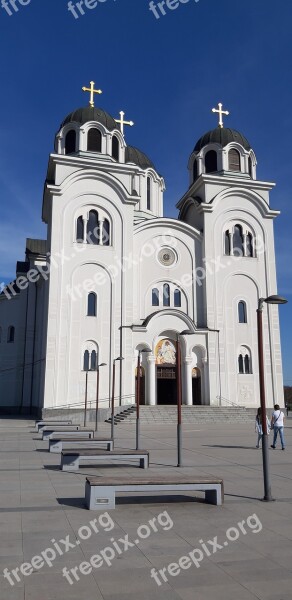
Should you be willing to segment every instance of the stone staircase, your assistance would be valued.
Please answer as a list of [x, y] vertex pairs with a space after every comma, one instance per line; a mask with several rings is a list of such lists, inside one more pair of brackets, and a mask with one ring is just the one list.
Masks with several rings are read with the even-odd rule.
[[[256, 418], [256, 409], [251, 409], [243, 407], [192, 406], [182, 406], [182, 419], [183, 423], [199, 424], [206, 423], [249, 423]], [[177, 409], [175, 405], [160, 405], [156, 406], [140, 406], [140, 422], [147, 424], [158, 424], [162, 423], [175, 424], [177, 420]], [[114, 420], [115, 424], [123, 423], [130, 424], [136, 422], [136, 407], [132, 406], [115, 415]], [[111, 423], [111, 417], [106, 422]]]

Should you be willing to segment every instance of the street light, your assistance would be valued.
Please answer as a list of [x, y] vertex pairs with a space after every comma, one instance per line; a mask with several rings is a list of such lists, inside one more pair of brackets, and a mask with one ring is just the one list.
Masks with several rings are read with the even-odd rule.
[[115, 403], [114, 405], [115, 389], [115, 365], [116, 361], [121, 361], [125, 359], [122, 357], [118, 357], [113, 360], [113, 370], [112, 389], [112, 396], [111, 415], [111, 437], [113, 441], [114, 439], [114, 409]]
[[179, 337], [185, 335], [192, 335], [193, 332], [189, 330], [184, 330], [176, 335], [176, 353], [177, 387], [177, 450], [178, 462], [177, 466], [180, 467], [182, 466], [182, 396], [181, 373], [181, 350]]
[[267, 422], [266, 412], [265, 391], [264, 366], [263, 335], [263, 321], [262, 317], [263, 313], [264, 303], [271, 304], [285, 304], [289, 301], [282, 297], [277, 295], [273, 295], [266, 298], [260, 298], [258, 303], [257, 316], [258, 340], [259, 375], [260, 391], [261, 414], [262, 418], [262, 432], [263, 430], [262, 443], [263, 473], [264, 479], [264, 501], [272, 501], [271, 485], [270, 476], [269, 458], [268, 443]]
[[136, 408], [136, 449], [138, 450], [140, 446], [140, 378], [141, 358], [141, 354], [144, 353], [151, 353], [151, 350], [145, 349], [141, 349], [143, 350], [138, 350], [137, 376], [137, 387]]
[[95, 432], [97, 431], [98, 423], [98, 417], [99, 399], [99, 368], [103, 366], [106, 366], [106, 363], [100, 363], [102, 364], [97, 364], [97, 374], [96, 393], [96, 401], [95, 420]]

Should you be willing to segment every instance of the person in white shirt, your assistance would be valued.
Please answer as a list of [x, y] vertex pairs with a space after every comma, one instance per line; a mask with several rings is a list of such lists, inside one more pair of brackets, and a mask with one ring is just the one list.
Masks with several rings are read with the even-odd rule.
[[272, 420], [271, 418], [272, 427], [273, 431], [274, 429], [274, 436], [273, 443], [270, 447], [274, 449], [276, 448], [278, 434], [279, 432], [282, 448], [282, 450], [285, 450], [284, 429], [284, 414], [281, 410], [279, 405], [275, 403], [274, 408], [274, 410], [272, 414]]

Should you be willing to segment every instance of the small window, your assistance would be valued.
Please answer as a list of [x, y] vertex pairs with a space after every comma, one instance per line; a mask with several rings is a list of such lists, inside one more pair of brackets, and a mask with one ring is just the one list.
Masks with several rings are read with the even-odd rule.
[[174, 294], [174, 307], [181, 307], [181, 291], [179, 289], [175, 289]]
[[149, 177], [147, 177], [147, 210], [151, 210], [151, 178]]
[[168, 307], [170, 306], [170, 287], [168, 284], [164, 284], [163, 287], [163, 306]]
[[252, 179], [253, 177], [253, 165], [251, 157], [250, 156], [248, 160], [249, 170], [249, 174]]
[[247, 315], [246, 304], [244, 301], [240, 301], [238, 304], [238, 319], [239, 323], [247, 323]]
[[113, 136], [112, 139], [112, 156], [116, 161], [120, 161], [119, 160], [120, 147], [118, 138], [115, 136]]
[[65, 143], [65, 152], [66, 156], [68, 154], [75, 153], [76, 151], [76, 132], [75, 130], [71, 130], [66, 134]]
[[229, 169], [230, 171], [239, 172], [241, 171], [240, 162], [240, 156], [239, 152], [235, 149], [231, 149], [229, 152], [228, 159], [229, 157]]
[[159, 306], [159, 290], [156, 288], [155, 287], [152, 291], [152, 306]]
[[248, 233], [246, 237], [246, 256], [251, 257], [255, 256], [254, 255], [253, 244], [253, 237], [251, 233]]
[[92, 371], [96, 371], [97, 369], [97, 354], [95, 350], [93, 350], [91, 354], [90, 365], [90, 370]]
[[198, 166], [197, 161], [195, 158], [193, 165], [193, 183], [198, 177]]
[[250, 358], [248, 354], [246, 354], [244, 358], [244, 370], [245, 374], [251, 374], [251, 363]]
[[243, 356], [240, 354], [238, 358], [238, 369], [239, 374], [244, 374], [244, 367]]
[[79, 216], [77, 220], [76, 233], [76, 241], [80, 243], [83, 243], [84, 239], [84, 221], [82, 216]]
[[234, 229], [233, 242], [233, 254], [236, 256], [243, 256], [244, 254], [244, 250], [243, 231], [241, 225], [235, 225]]
[[87, 224], [87, 243], [91, 244], [98, 245], [100, 240], [99, 223], [99, 217], [97, 211], [93, 210], [92, 209], [89, 213], [89, 218]]
[[95, 293], [93, 292], [92, 292], [88, 294], [88, 299], [87, 316], [92, 316], [96, 317], [97, 313], [97, 297]]
[[87, 349], [84, 353], [83, 368], [84, 371], [89, 371], [89, 352]]
[[224, 237], [224, 251], [225, 255], [226, 255], [230, 256], [231, 252], [230, 234], [229, 231], [226, 231]]
[[13, 343], [15, 340], [15, 327], [13, 326], [9, 326], [8, 331], [7, 338], [7, 342], [9, 343]]
[[110, 224], [108, 220], [106, 218], [103, 222], [102, 231], [102, 242], [104, 246], [109, 246], [110, 244]]
[[207, 152], [205, 156], [205, 172], [208, 173], [216, 172], [217, 170], [217, 154], [215, 150], [211, 150]]
[[102, 137], [101, 133], [98, 129], [94, 128], [91, 128], [88, 133], [87, 148], [88, 151], [97, 152], [101, 152], [102, 141]]

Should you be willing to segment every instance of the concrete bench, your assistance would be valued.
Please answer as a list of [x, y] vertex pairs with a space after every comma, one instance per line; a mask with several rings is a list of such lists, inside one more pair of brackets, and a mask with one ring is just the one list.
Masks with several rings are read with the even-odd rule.
[[141, 450], [114, 450], [111, 452], [104, 451], [96, 449], [88, 449], [84, 450], [80, 449], [81, 450], [63, 450], [61, 453], [61, 469], [68, 471], [68, 470], [73, 471], [79, 469], [80, 462], [89, 463], [87, 462], [103, 463], [113, 461], [111, 460], [139, 459], [141, 468], [147, 468], [149, 465], [149, 452]]
[[219, 478], [188, 476], [151, 476], [149, 477], [86, 477], [85, 496], [86, 507], [90, 510], [102, 510], [115, 508], [115, 498], [116, 492], [170, 492], [173, 494], [195, 491], [205, 491], [205, 502], [216, 505], [222, 505], [224, 498], [224, 493], [223, 480]]
[[72, 421], [71, 420], [61, 421], [63, 420], [58, 421], [54, 420], [56, 421], [51, 420], [53, 421], [37, 421], [35, 425], [38, 432], [42, 429], [47, 426], [68, 426], [72, 425]]
[[[69, 435], [73, 433], [75, 434], [78, 431], [83, 431], [80, 429], [80, 425], [72, 425], [70, 426], [47, 426], [41, 430], [42, 438], [44, 440], [49, 439], [51, 435], [57, 434], [61, 435], [62, 434], [66, 435], [67, 434]], [[84, 430], [94, 433], [94, 431], [90, 429], [91, 430]]]
[[84, 429], [86, 428], [78, 430], [72, 431], [58, 431], [54, 430], [54, 432], [50, 435], [48, 439], [59, 439], [64, 438], [62, 439], [74, 438], [76, 439], [85, 438], [89, 440], [93, 439], [95, 433], [93, 429]]
[[62, 438], [58, 437], [49, 439], [49, 451], [53, 453], [61, 453], [63, 449], [73, 448], [75, 450], [81, 448], [98, 448], [102, 446], [106, 446], [107, 451], [113, 451], [113, 440], [109, 438], [99, 438], [88, 439], [88, 437], [82, 436], [80, 435], [78, 440], [78, 437], [65, 436]]

